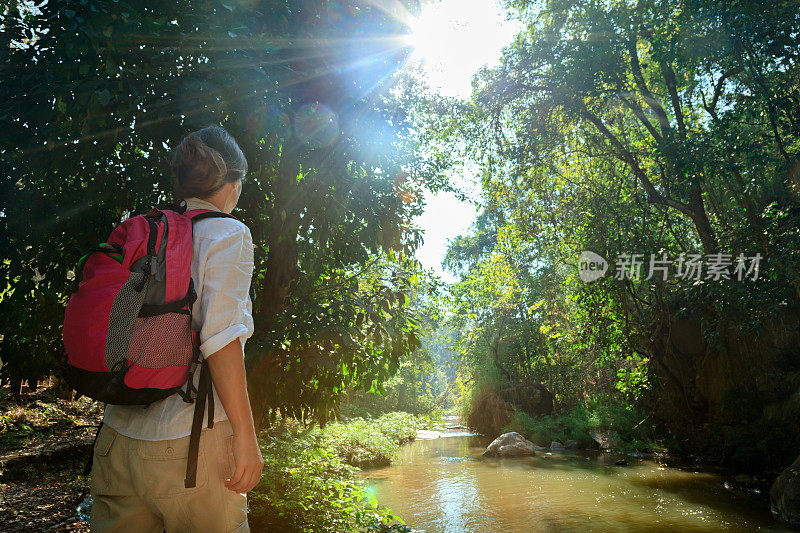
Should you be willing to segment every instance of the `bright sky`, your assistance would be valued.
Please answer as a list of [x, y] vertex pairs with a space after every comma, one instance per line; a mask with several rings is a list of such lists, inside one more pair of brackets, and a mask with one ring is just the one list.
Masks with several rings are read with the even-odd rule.
[[[430, 2], [423, 7], [417, 21], [413, 26], [411, 42], [415, 49], [413, 59], [421, 62], [429, 84], [441, 94], [461, 98], [468, 98], [471, 93], [471, 77], [483, 66], [497, 64], [503, 47], [509, 44], [520, 27], [518, 22], [505, 20], [501, 5], [495, 0], [442, 0]], [[466, 233], [475, 220], [477, 213], [476, 205], [460, 202], [453, 194], [441, 193], [436, 195], [426, 194], [426, 211], [414, 221], [425, 231], [424, 244], [417, 252], [417, 258], [427, 270], [431, 268], [447, 282], [454, 282], [457, 278], [442, 270], [441, 264], [447, 249], [448, 241], [459, 235]], [[465, 190], [475, 199], [480, 186], [475, 175], [451, 176], [452, 183]]]

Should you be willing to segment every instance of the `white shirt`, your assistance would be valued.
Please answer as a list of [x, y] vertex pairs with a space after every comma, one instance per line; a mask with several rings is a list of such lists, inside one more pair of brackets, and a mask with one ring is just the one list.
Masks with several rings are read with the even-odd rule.
[[[196, 221], [193, 226], [193, 250], [191, 273], [197, 295], [197, 299], [192, 307], [192, 328], [200, 332], [200, 350], [202, 359], [216, 352], [238, 337], [244, 349], [245, 341], [253, 334], [252, 302], [248, 294], [254, 267], [254, 253], [250, 229], [240, 221], [227, 218], [209, 218]], [[163, 440], [180, 438], [190, 434], [195, 404], [186, 403], [179, 395], [175, 394], [165, 399], [145, 406], [106, 405], [103, 422], [128, 437], [146, 440]], [[212, 203], [196, 198], [187, 198], [187, 210], [208, 209], [219, 211]], [[214, 422], [228, 419], [223, 407], [215, 391]], [[195, 387], [199, 385], [199, 368], [194, 377]], [[206, 408], [203, 427], [207, 426], [207, 412]]]

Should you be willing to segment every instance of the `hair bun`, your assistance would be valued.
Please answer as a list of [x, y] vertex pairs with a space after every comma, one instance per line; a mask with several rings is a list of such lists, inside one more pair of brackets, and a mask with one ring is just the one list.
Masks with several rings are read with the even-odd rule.
[[241, 150], [235, 140], [222, 127], [210, 126], [186, 136], [174, 151], [171, 164], [175, 177], [174, 187], [177, 198], [197, 197], [202, 198], [210, 196], [228, 182], [232, 182], [242, 178], [247, 171], [247, 163]]
[[210, 147], [196, 134], [192, 133], [176, 148], [173, 160], [173, 167], [177, 181], [176, 186], [176, 193], [182, 197], [202, 197], [211, 194], [220, 188], [224, 183], [224, 179], [228, 171], [226, 163], [218, 151]]

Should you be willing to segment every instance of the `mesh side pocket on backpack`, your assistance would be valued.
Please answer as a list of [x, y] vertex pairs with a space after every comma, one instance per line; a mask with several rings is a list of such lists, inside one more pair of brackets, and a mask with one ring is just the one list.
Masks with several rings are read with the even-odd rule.
[[192, 339], [190, 325], [191, 315], [184, 313], [169, 312], [152, 316], [138, 317], [132, 331], [128, 356], [129, 363], [145, 368], [156, 369], [171, 366], [189, 366], [192, 356]]
[[126, 368], [125, 363], [135, 318], [137, 317], [144, 301], [145, 290], [135, 290], [144, 283], [150, 283], [145, 274], [138, 272], [131, 272], [130, 276], [114, 298], [110, 314], [104, 357], [108, 371], [122, 370]]

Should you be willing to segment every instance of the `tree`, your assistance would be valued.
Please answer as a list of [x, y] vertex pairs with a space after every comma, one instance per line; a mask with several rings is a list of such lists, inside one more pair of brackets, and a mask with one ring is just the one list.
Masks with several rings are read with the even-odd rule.
[[[482, 70], [460, 128], [442, 128], [441, 136], [465, 145], [482, 169], [487, 226], [457, 240], [450, 253], [451, 264], [466, 266], [462, 285], [479, 287], [494, 274], [479, 272], [480, 266], [497, 255], [510, 265], [525, 265], [530, 272], [514, 277], [520, 289], [513, 303], [538, 306], [519, 323], [546, 336], [544, 356], [552, 363], [555, 393], [574, 398], [595, 395], [645, 406], [665, 432], [678, 436], [687, 449], [724, 450], [725, 459], [747, 463], [754, 457], [777, 461], [796, 454], [797, 432], [786, 427], [796, 410], [762, 421], [733, 416], [746, 404], [748, 412], [775, 412], [796, 393], [800, 367], [773, 348], [758, 350], [754, 346], [778, 346], [783, 321], [795, 322], [800, 306], [797, 241], [798, 207], [798, 47], [800, 15], [796, 2], [632, 1], [509, 1], [526, 26], [504, 53], [500, 67]], [[742, 282], [736, 279], [675, 279], [679, 254], [717, 254], [763, 256], [759, 279]], [[609, 277], [587, 284], [578, 278], [576, 257], [588, 249], [608, 259], [612, 272], [621, 253], [641, 253], [646, 262], [639, 277]], [[673, 259], [668, 279], [647, 275], [649, 255]], [[486, 235], [497, 235], [496, 245], [481, 247]], [[768, 444], [761, 435], [775, 435]]]
[[257, 333], [247, 345], [247, 361], [256, 416], [280, 409], [284, 414], [325, 420], [333, 414], [339, 392], [349, 382], [368, 388], [392, 375], [400, 355], [419, 346], [413, 309], [408, 306], [415, 266], [412, 255], [421, 238], [408, 221], [421, 207], [421, 187], [441, 185], [438, 168], [419, 155], [407, 112], [417, 92], [400, 70], [407, 53], [401, 39], [409, 13], [399, 2], [389, 9], [371, 2], [357, 3], [264, 0], [237, 2], [197, 1], [154, 6], [146, 1], [76, 1], [33, 4], [14, 1], [3, 8], [0, 158], [0, 223], [6, 238], [0, 246], [3, 288], [0, 314], [5, 337], [0, 345], [4, 376], [51, 371], [61, 350], [59, 328], [71, 281], [67, 279], [79, 253], [103, 239], [120, 220], [169, 199], [170, 181], [165, 165], [171, 147], [190, 131], [209, 124], [221, 124], [239, 140], [251, 167], [240, 202], [241, 218], [251, 229], [256, 247], [254, 319]]
[[[797, 134], [797, 119], [775, 102], [796, 102], [796, 95], [783, 84], [797, 75], [788, 66], [796, 63], [798, 13], [796, 2], [770, 1], [768, 9], [760, 3], [698, 1], [683, 3], [658, 0], [576, 2], [567, 0], [545, 2], [514, 1], [528, 26], [505, 55], [501, 67], [486, 72], [476, 101], [490, 121], [491, 135], [497, 139], [498, 154], [514, 177], [522, 179], [534, 166], [550, 158], [565, 158], [562, 148], [576, 132], [585, 137], [594, 151], [614, 156], [636, 180], [648, 203], [667, 207], [690, 220], [707, 254], [718, 248], [718, 234], [708, 218], [708, 189], [722, 186], [737, 199], [751, 224], [757, 224], [757, 212], [766, 205], [761, 196], [765, 182], [747, 185], [742, 174], [755, 157], [784, 174], [787, 186], [798, 157], [787, 138]], [[731, 137], [731, 125], [753, 119], [762, 127], [758, 135]], [[533, 153], [521, 148], [525, 146], [537, 146]]]

